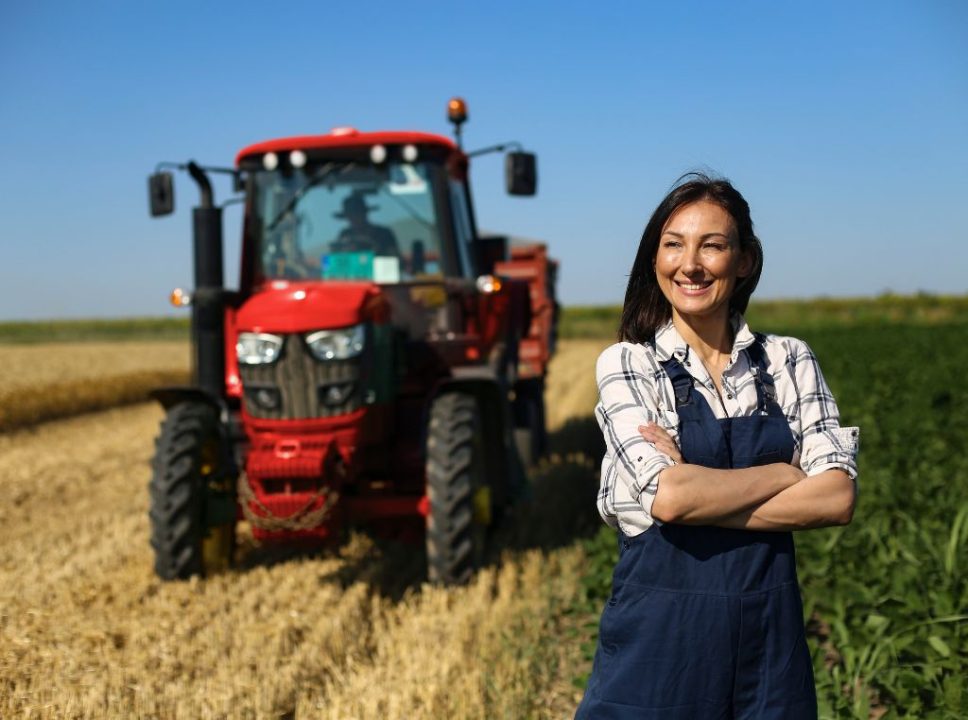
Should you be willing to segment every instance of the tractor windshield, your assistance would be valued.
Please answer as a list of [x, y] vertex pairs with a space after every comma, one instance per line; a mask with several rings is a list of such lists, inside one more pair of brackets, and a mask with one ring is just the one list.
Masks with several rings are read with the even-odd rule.
[[248, 227], [260, 276], [269, 279], [369, 280], [387, 283], [444, 275], [444, 267], [433, 185], [434, 167], [429, 163], [387, 163], [376, 165], [343, 161], [316, 164], [297, 169], [254, 172]]

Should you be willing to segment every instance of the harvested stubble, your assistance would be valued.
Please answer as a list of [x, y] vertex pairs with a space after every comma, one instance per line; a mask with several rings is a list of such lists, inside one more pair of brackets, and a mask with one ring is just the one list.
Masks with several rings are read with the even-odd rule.
[[151, 388], [167, 385], [182, 384], [188, 379], [189, 347], [186, 342], [106, 342], [102, 343], [53, 343], [38, 345], [0, 345], [0, 365], [5, 369], [0, 384], [0, 433], [44, 421], [145, 400]]
[[[464, 588], [440, 589], [409, 583], [399, 592], [397, 573], [411, 574], [415, 549], [379, 544], [357, 533], [337, 551], [275, 563], [252, 551], [241, 569], [202, 581], [162, 584], [153, 575], [147, 536], [147, 465], [161, 410], [146, 404], [52, 423], [0, 436], [0, 490], [9, 501], [0, 505], [0, 717], [176, 717], [421, 718], [564, 717], [572, 713], [578, 698], [571, 681], [584, 668], [573, 619], [561, 612], [580, 590], [584, 559], [567, 523], [567, 504], [587, 506], [594, 475], [589, 458], [578, 456], [543, 465], [536, 485], [534, 508], [554, 497], [558, 539], [547, 543], [540, 517], [526, 508], [517, 518], [503, 555]], [[574, 380], [554, 370], [548, 392], [553, 404]], [[589, 373], [597, 352], [580, 356]], [[564, 343], [560, 359], [567, 359], [570, 348]], [[589, 413], [593, 395], [582, 408]]]
[[599, 355], [612, 341], [596, 339], [577, 339], [560, 342], [549, 371], [546, 393], [547, 403], [546, 420], [549, 431], [556, 431], [570, 420], [592, 415], [594, 405], [597, 399], [597, 388], [595, 378], [595, 364]]

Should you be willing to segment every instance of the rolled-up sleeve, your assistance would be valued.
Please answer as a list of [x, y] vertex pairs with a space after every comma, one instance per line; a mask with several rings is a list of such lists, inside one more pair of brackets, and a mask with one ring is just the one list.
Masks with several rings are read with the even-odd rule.
[[645, 440], [638, 431], [639, 426], [654, 422], [676, 434], [659, 407], [655, 373], [644, 361], [644, 348], [628, 343], [618, 343], [606, 349], [599, 357], [596, 366], [596, 376], [599, 394], [596, 416], [606, 444], [606, 453], [603, 459], [600, 491], [597, 504], [599, 512], [605, 522], [631, 535], [644, 531], [654, 522], [651, 509], [658, 486], [658, 475], [664, 469], [673, 465], [673, 460]]
[[819, 367], [816, 357], [807, 344], [801, 341], [795, 341], [796, 346], [792, 348], [789, 355], [800, 406], [801, 438], [800, 467], [808, 475], [815, 475], [830, 469], [842, 469], [854, 480], [857, 476], [857, 456], [859, 445], [859, 427], [840, 427], [839, 410]]

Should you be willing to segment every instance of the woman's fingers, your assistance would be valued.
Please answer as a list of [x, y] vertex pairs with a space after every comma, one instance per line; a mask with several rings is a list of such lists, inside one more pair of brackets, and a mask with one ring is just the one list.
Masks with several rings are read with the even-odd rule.
[[645, 439], [652, 443], [675, 444], [668, 432], [654, 423], [649, 424], [641, 426], [638, 429]]
[[680, 450], [668, 432], [654, 423], [650, 423], [647, 425], [639, 426], [638, 430], [647, 441], [653, 443], [656, 448], [660, 451], [671, 457], [675, 462], [682, 462], [682, 458]]
[[675, 444], [671, 444], [669, 448], [663, 450], [671, 459], [677, 463], [682, 463], [683, 459], [681, 453], [679, 449]]

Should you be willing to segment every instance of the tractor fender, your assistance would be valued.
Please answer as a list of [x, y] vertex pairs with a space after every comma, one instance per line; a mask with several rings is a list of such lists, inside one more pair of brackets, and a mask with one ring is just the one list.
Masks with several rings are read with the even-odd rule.
[[448, 392], [461, 392], [473, 395], [477, 399], [481, 413], [486, 425], [492, 422], [502, 431], [495, 436], [500, 437], [510, 420], [507, 386], [492, 369], [486, 366], [476, 366], [463, 368], [452, 368], [452, 376], [440, 379], [432, 393], [433, 397]]
[[195, 386], [167, 386], [152, 390], [148, 393], [149, 397], [159, 402], [166, 411], [176, 404], [185, 401], [201, 402], [208, 404], [217, 409], [220, 415], [228, 414], [228, 407], [224, 400], [207, 391]]
[[175, 405], [182, 402], [194, 402], [208, 404], [216, 410], [218, 419], [218, 430], [225, 453], [224, 459], [228, 468], [235, 472], [244, 465], [244, 458], [241, 454], [239, 440], [244, 437], [225, 400], [197, 386], [168, 386], [154, 389], [148, 393], [149, 397], [159, 402], [167, 412]]

